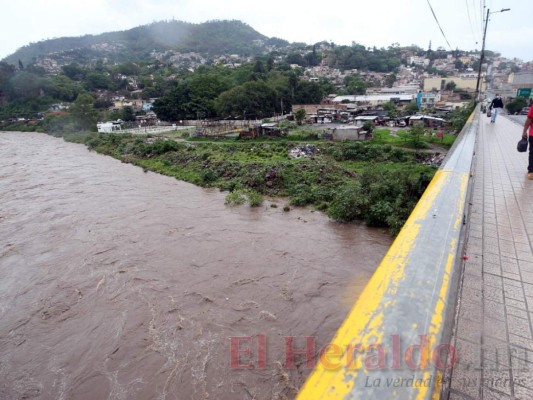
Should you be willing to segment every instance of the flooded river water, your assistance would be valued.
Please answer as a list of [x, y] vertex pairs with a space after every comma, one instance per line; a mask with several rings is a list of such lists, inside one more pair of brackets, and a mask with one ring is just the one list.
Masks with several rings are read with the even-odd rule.
[[[271, 208], [269, 200], [262, 208], [224, 206], [224, 192], [204, 189], [87, 151], [86, 147], [36, 133], [0, 133], [0, 399], [291, 399], [311, 371], [305, 368], [305, 359], [300, 355], [295, 368], [286, 368], [285, 337], [297, 337], [294, 347], [304, 348], [303, 336], [314, 337], [317, 351], [331, 339], [392, 241], [384, 230], [334, 223], [322, 214], [306, 209], [283, 212], [284, 201], [277, 201], [279, 208]], [[254, 369], [232, 369], [231, 344], [238, 343], [237, 366], [252, 364]], [[267, 346], [257, 351], [259, 341]]]

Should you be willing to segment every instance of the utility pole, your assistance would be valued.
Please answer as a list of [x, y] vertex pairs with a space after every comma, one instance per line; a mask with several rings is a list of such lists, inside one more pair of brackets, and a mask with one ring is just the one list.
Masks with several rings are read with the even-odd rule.
[[482, 43], [482, 48], [480, 56], [480, 61], [478, 71], [477, 82], [476, 86], [475, 99], [479, 101], [479, 96], [481, 89], [480, 85], [481, 73], [482, 65], [484, 60], [485, 54], [485, 43], [488, 23], [490, 14], [505, 12], [510, 10], [510, 8], [506, 8], [508, 9], [501, 9], [500, 11], [496, 11], [492, 13], [490, 13], [490, 9], [487, 9], [487, 13], [486, 15], [484, 31]]
[[480, 82], [482, 65], [484, 60], [484, 55], [485, 45], [486, 35], [489, 17], [490, 13], [490, 9], [487, 9], [487, 13], [486, 15], [484, 31], [482, 43], [482, 47], [480, 57], [476, 87], [475, 98], [478, 102], [480, 99], [479, 100], [480, 88]]

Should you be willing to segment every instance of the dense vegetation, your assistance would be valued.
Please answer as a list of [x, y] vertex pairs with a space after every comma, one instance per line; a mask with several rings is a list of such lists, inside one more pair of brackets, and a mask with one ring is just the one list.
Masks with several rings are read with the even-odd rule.
[[[4, 60], [11, 64], [16, 64], [20, 59], [24, 65], [31, 63], [40, 56], [56, 53], [60, 56], [71, 56], [79, 62], [81, 57], [88, 51], [92, 52], [88, 55], [95, 59], [106, 57], [111, 62], [119, 62], [148, 60], [153, 50], [163, 52], [167, 50], [176, 50], [186, 52], [191, 51], [209, 54], [257, 54], [260, 48], [252, 41], [268, 39], [249, 26], [239, 21], [212, 21], [200, 24], [195, 24], [174, 20], [156, 22], [124, 31], [111, 32], [98, 35], [87, 35], [80, 37], [69, 37], [45, 40], [22, 47]], [[111, 48], [99, 47], [99, 45], [113, 43]], [[279, 45], [287, 42], [279, 41]]]
[[252, 205], [260, 205], [263, 195], [288, 197], [291, 206], [313, 205], [339, 222], [364, 221], [370, 226], [389, 227], [392, 233], [398, 232], [434, 174], [435, 168], [420, 163], [429, 156], [385, 145], [356, 142], [347, 143], [315, 142], [306, 145], [317, 147], [313, 158], [291, 159], [288, 152], [296, 146], [306, 144], [287, 139], [260, 141], [227, 140], [219, 143], [205, 142], [179, 142], [163, 138], [158, 139], [95, 133], [86, 135], [67, 135], [66, 140], [83, 141], [92, 149], [142, 167], [202, 186], [217, 187], [231, 192], [226, 201], [231, 204], [241, 204], [247, 196]]
[[[101, 112], [101, 119], [119, 118], [123, 115], [109, 115], [106, 111], [112, 104], [111, 93], [130, 98], [159, 98], [154, 105], [154, 110], [160, 119], [173, 121], [183, 119], [241, 116], [249, 118], [259, 118], [283, 112], [288, 114], [293, 103], [303, 104], [320, 102], [324, 95], [334, 89], [328, 81], [313, 83], [299, 79], [302, 69], [292, 70], [285, 65], [274, 66], [269, 58], [259, 58], [234, 70], [220, 66], [201, 66], [193, 72], [158, 63], [125, 63], [116, 65], [104, 64], [101, 60], [93, 67], [84, 67], [75, 63], [63, 66], [61, 74], [49, 75], [36, 68], [17, 69], [6, 63], [0, 63], [0, 91], [5, 103], [0, 109], [0, 120], [12, 118], [31, 118], [44, 111], [54, 102], [75, 102], [80, 94], [92, 95], [94, 109]], [[138, 91], [133, 95], [131, 84], [124, 76], [135, 76]]]

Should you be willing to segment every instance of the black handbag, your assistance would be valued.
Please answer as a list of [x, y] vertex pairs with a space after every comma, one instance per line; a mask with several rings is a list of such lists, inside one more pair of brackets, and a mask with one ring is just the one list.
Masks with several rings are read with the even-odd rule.
[[528, 140], [526, 139], [522, 139], [518, 142], [517, 147], [518, 152], [526, 152], [528, 147]]

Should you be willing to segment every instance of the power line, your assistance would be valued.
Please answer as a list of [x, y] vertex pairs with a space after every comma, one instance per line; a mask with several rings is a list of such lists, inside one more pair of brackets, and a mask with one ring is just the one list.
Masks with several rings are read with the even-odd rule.
[[[472, 4], [473, 12], [472, 12], [474, 24], [474, 28], [477, 33], [476, 37], [479, 38], [481, 38], [480, 32], [482, 32], [482, 27], [480, 27], [479, 19], [477, 17], [477, 4], [476, 0], [472, 0]], [[477, 40], [478, 42], [480, 41], [478, 40]]]
[[469, 4], [468, 0], [466, 0], [467, 13], [469, 22], [470, 28], [472, 35], [473, 38], [476, 45], [478, 43], [475, 36], [474, 31], [473, 24], [472, 26], [472, 21], [470, 13]]
[[453, 50], [447, 39], [441, 26], [433, 9], [429, 1], [430, 0], [427, 0], [427, 2], [440, 30], [443, 36], [451, 51], [453, 51]]
[[484, 21], [484, 17], [485, 1], [484, 0], [480, 0], [480, 11], [479, 9], [481, 23], [481, 27], [480, 30], [482, 36], [483, 34]]

